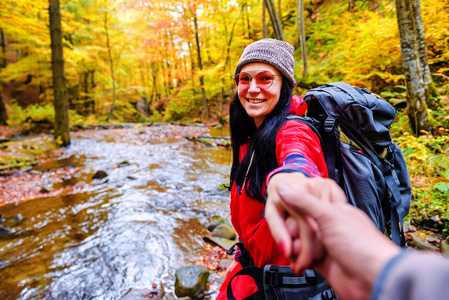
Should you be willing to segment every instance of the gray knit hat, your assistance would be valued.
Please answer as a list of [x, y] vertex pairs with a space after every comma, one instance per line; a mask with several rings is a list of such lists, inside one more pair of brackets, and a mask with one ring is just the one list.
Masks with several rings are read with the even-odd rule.
[[294, 70], [295, 62], [293, 57], [294, 47], [290, 44], [283, 41], [268, 38], [260, 40], [248, 45], [244, 50], [236, 67], [234, 76], [238, 74], [244, 65], [254, 62], [260, 62], [270, 64], [283, 74], [291, 83], [294, 88], [296, 86], [296, 82], [294, 78]]

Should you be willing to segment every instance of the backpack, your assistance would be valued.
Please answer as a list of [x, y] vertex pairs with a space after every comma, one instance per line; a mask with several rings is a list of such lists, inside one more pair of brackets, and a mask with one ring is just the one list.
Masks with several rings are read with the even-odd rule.
[[309, 125], [320, 138], [322, 148], [328, 169], [329, 177], [337, 182], [344, 191], [349, 203], [364, 211], [381, 231], [389, 237], [399, 246], [405, 247], [405, 238], [403, 230], [403, 219], [409, 212], [411, 201], [411, 184], [405, 160], [398, 145], [392, 140], [389, 129], [396, 115], [396, 110], [388, 102], [364, 88], [358, 88], [342, 82], [335, 82], [308, 91], [304, 97], [308, 107], [307, 116], [303, 117], [290, 115], [286, 119], [299, 121]]
[[[404, 157], [398, 145], [392, 140], [389, 129], [396, 115], [396, 110], [386, 101], [365, 88], [358, 88], [342, 82], [326, 84], [308, 91], [304, 98], [308, 107], [307, 116], [288, 115], [287, 120], [295, 120], [307, 124], [317, 135], [320, 139], [330, 178], [336, 181], [345, 193], [349, 203], [357, 207], [366, 213], [379, 229], [392, 239], [399, 246], [405, 246], [405, 238], [403, 230], [403, 219], [409, 212], [411, 200], [411, 185]], [[254, 278], [259, 291], [246, 299], [335, 299], [335, 294], [320, 275], [312, 270], [307, 270], [303, 277], [298, 277], [297, 281], [304, 284], [288, 285], [294, 275], [288, 267], [267, 265], [263, 268], [256, 268], [248, 252], [240, 242], [238, 246], [242, 253], [240, 261], [243, 267], [232, 279], [228, 286], [228, 299], [233, 299], [231, 284], [233, 278], [240, 275], [249, 275]], [[273, 275], [269, 274], [274, 268], [277, 279], [272, 281]], [[313, 271], [315, 275], [313, 281], [307, 278]], [[313, 291], [315, 296], [311, 296], [309, 291]], [[233, 247], [227, 253], [232, 254]]]

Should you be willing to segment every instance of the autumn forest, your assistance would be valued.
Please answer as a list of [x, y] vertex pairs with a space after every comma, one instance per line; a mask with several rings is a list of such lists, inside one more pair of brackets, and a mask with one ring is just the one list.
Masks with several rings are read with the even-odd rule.
[[[234, 68], [245, 46], [265, 37], [285, 40], [295, 46], [295, 74], [298, 84], [293, 93], [303, 95], [310, 89], [328, 82], [341, 81], [369, 89], [393, 104], [399, 113], [391, 129], [392, 135], [401, 148], [408, 164], [413, 190], [412, 217], [437, 217], [439, 234], [447, 238], [449, 227], [448, 211], [449, 177], [449, 1], [443, 0], [181, 0], [148, 1], [144, 0], [123, 1], [119, 0], [0, 0], [0, 118], [2, 139], [41, 133], [53, 134], [60, 146], [70, 144], [68, 132], [86, 129], [89, 124], [160, 123], [228, 125], [229, 102], [236, 91], [233, 81]], [[0, 160], [7, 170], [18, 161]]]

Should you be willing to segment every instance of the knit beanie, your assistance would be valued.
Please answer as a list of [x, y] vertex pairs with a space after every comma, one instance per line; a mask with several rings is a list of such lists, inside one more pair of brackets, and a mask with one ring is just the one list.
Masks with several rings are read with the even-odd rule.
[[246, 46], [235, 69], [234, 76], [238, 74], [244, 65], [254, 62], [259, 62], [266, 63], [274, 67], [284, 75], [292, 84], [293, 88], [296, 86], [296, 82], [294, 78], [294, 70], [295, 62], [293, 56], [294, 48], [291, 44], [278, 40], [266, 38], [255, 42]]

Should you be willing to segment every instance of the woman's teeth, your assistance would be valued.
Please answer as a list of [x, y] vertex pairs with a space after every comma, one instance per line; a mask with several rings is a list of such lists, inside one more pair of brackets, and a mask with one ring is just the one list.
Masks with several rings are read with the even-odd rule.
[[247, 98], [248, 102], [258, 104], [256, 103], [261, 103], [265, 101], [265, 99], [248, 99]]

